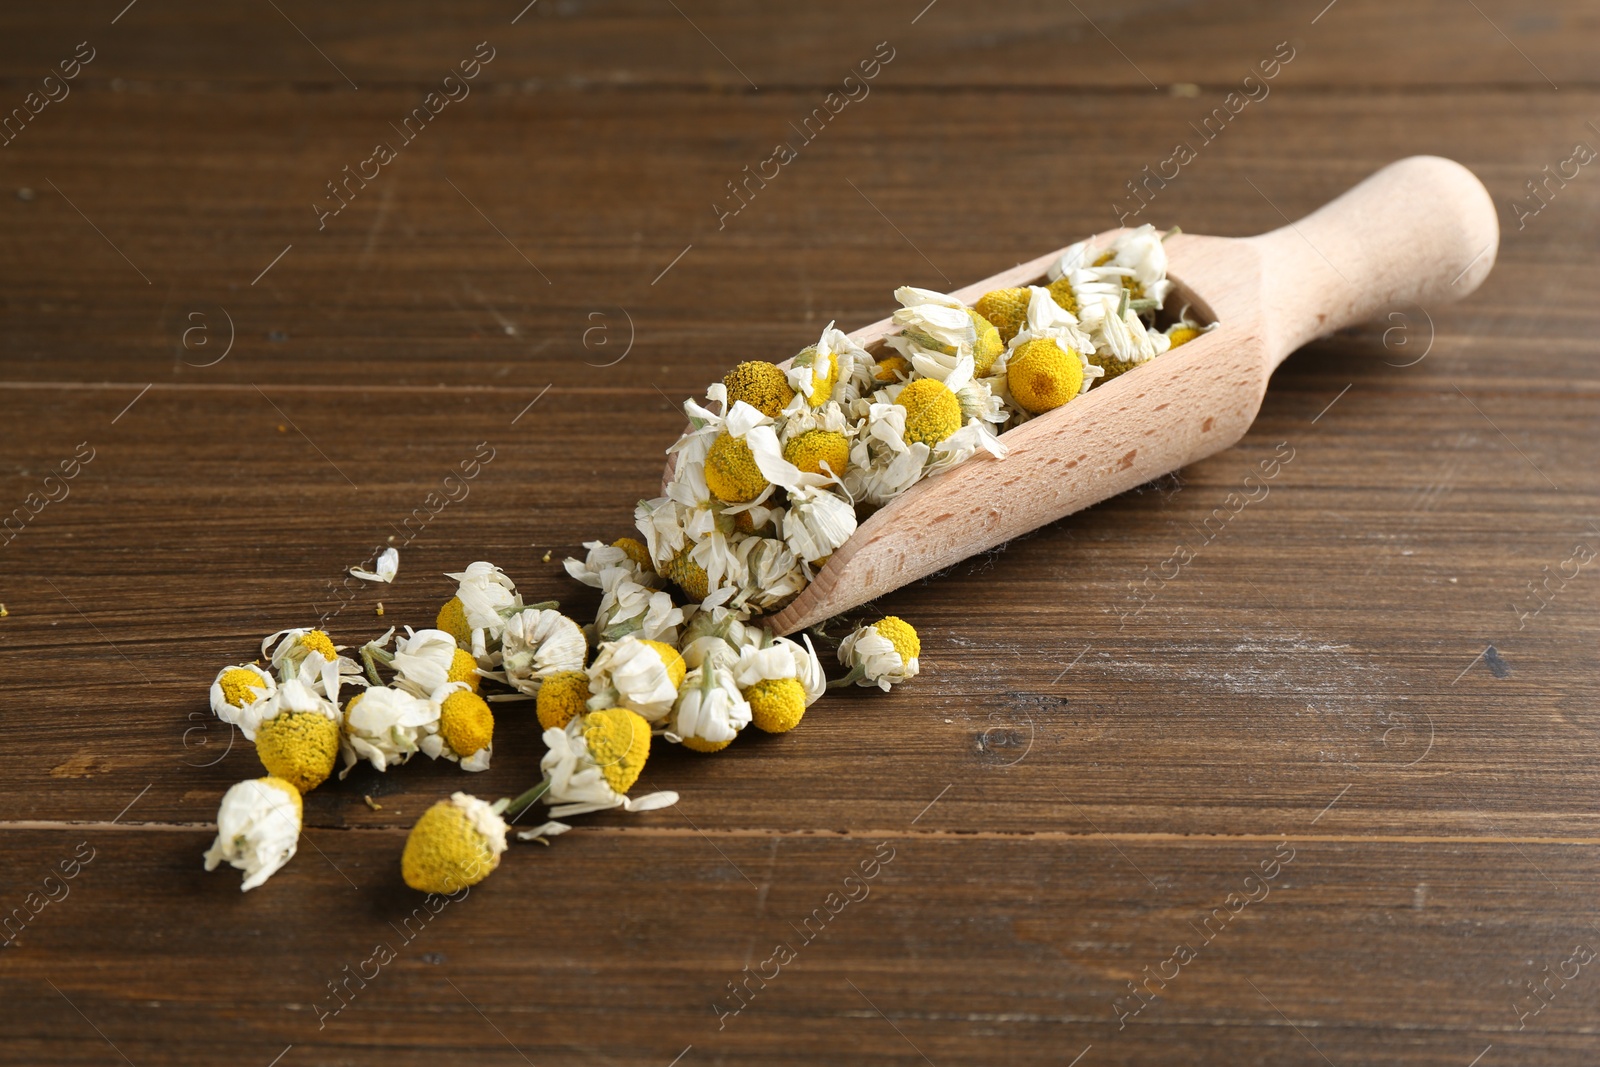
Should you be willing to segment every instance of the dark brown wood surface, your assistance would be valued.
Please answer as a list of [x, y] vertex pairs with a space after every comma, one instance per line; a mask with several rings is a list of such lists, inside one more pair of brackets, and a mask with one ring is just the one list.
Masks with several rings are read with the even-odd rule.
[[[9, 113], [85, 40], [94, 60], [0, 152], [0, 514], [22, 506], [85, 441], [94, 458], [0, 550], [0, 913], [29, 917], [0, 953], [0, 1062], [24, 1064], [1079, 1064], [1593, 1064], [1598, 1054], [1600, 951], [1596, 568], [1600, 539], [1596, 358], [1600, 171], [1528, 189], [1600, 137], [1593, 4], [1466, 2], [711, 4], [697, 0], [426, 4], [74, 0], [0, 13], [0, 113]], [[1502, 213], [1500, 263], [1481, 291], [1459, 306], [1415, 308], [1309, 347], [1279, 369], [1254, 431], [1236, 448], [881, 601], [922, 631], [924, 675], [896, 692], [830, 694], [790, 736], [745, 738], [722, 755], [660, 754], [644, 783], [683, 794], [663, 813], [591, 818], [547, 850], [519, 844], [471, 895], [430, 916], [398, 877], [403, 834], [428, 803], [460, 787], [492, 799], [533, 782], [542, 748], [526, 708], [503, 711], [492, 771], [468, 778], [448, 764], [356, 773], [309, 795], [300, 855], [259, 891], [200, 867], [222, 791], [259, 765], [206, 711], [209, 679], [275, 629], [327, 618], [336, 640], [356, 645], [390, 624], [426, 625], [451, 586], [440, 574], [482, 557], [582, 614], [595, 603], [558, 565], [583, 540], [624, 534], [682, 420], [674, 405], [742, 358], [786, 358], [833, 320], [850, 329], [884, 315], [896, 284], [954, 287], [1112, 225], [1129, 181], [1160, 161], [1286, 40], [1295, 56], [1136, 219], [1224, 236], [1257, 233], [1311, 210], [1391, 159], [1426, 151], [1459, 159], [1483, 177]], [[485, 40], [495, 59], [320, 232], [312, 203]], [[885, 40], [895, 57], [742, 211], [717, 225], [727, 192]], [[406, 520], [481, 441], [495, 451], [468, 494], [407, 534]], [[1203, 523], [1283, 441], [1295, 456], [1257, 499], [1208, 541]], [[344, 571], [392, 537], [405, 542], [397, 584], [336, 595]], [[866, 897], [830, 915], [846, 876], [886, 855]], [[93, 857], [44, 906], [45, 878], [75, 857]], [[1129, 986], [1174, 969], [1159, 996], [1140, 1008]], [[351, 978], [383, 943], [396, 957], [363, 985]], [[765, 985], [752, 977], [782, 942], [795, 954]]]

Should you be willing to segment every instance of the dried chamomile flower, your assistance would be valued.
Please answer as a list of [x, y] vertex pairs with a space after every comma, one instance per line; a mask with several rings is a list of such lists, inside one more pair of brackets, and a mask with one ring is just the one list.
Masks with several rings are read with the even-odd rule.
[[218, 834], [204, 858], [206, 871], [214, 870], [222, 861], [246, 873], [240, 890], [247, 891], [261, 885], [292, 858], [296, 850], [302, 823], [302, 802], [300, 793], [288, 781], [270, 776], [236, 783], [225, 793], [218, 811]]
[[[739, 610], [771, 611], [804, 588], [806, 581], [802, 562], [785, 541], [764, 537], [749, 537], [732, 546], [743, 568], [743, 580], [728, 605]], [[782, 521], [788, 521], [786, 512]]]
[[527, 609], [508, 618], [502, 637], [502, 680], [520, 692], [527, 694], [536, 694], [543, 679], [555, 673], [582, 670], [587, 656], [587, 640], [578, 624], [557, 611]]
[[1040, 414], [1058, 407], [1079, 395], [1084, 382], [1084, 358], [1074, 349], [1064, 349], [1053, 338], [1041, 337], [1024, 343], [1013, 349], [1008, 358], [1006, 383], [1008, 391], [1017, 404], [1033, 414]]
[[391, 667], [396, 671], [395, 686], [416, 696], [426, 697], [445, 684], [455, 682], [463, 683], [475, 691], [480, 687], [477, 663], [473, 656], [460, 647], [452, 634], [440, 629], [413, 630], [408, 626], [406, 635], [396, 637], [394, 653], [389, 653], [383, 648], [394, 631], [363, 647], [363, 658], [370, 657]]
[[629, 812], [646, 811], [676, 803], [678, 794], [666, 790], [637, 798], [626, 797], [642, 771], [650, 753], [651, 725], [630, 709], [615, 707], [594, 711], [569, 723], [564, 730], [549, 729], [543, 736], [548, 750], [540, 763], [548, 786], [544, 798], [556, 819], [620, 807]]
[[407, 761], [419, 750], [420, 740], [427, 734], [437, 732], [439, 709], [428, 700], [394, 688], [375, 686], [353, 696], [345, 707], [344, 734], [342, 748], [344, 767], [339, 776], [343, 778], [360, 759], [366, 759], [379, 771]]
[[734, 504], [747, 503], [755, 500], [769, 487], [746, 441], [725, 432], [717, 437], [707, 455], [704, 468], [707, 487], [719, 500]]
[[[470, 564], [465, 571], [444, 575], [457, 581], [458, 587], [454, 600], [459, 603], [461, 619], [458, 623], [447, 601], [437, 627], [455, 636], [459, 644], [476, 658], [479, 665], [487, 668], [494, 665], [493, 652], [497, 647], [504, 624], [505, 615], [524, 606], [512, 580], [498, 567], [486, 561], [477, 561]], [[451, 616], [448, 620], [443, 618], [448, 610]], [[462, 642], [463, 630], [467, 639]]]
[[1129, 298], [1124, 294], [1117, 311], [1107, 314], [1102, 318], [1096, 331], [1096, 344], [1094, 353], [1087, 355], [1090, 362], [1104, 370], [1107, 380], [1117, 377], [1163, 352], [1169, 347], [1170, 342], [1165, 334], [1150, 331], [1133, 310]]
[[862, 686], [876, 685], [884, 691], [915, 676], [919, 669], [920, 640], [914, 628], [899, 617], [889, 616], [859, 628], [843, 640], [838, 650], [839, 661], [850, 669], [849, 674], [830, 684], [841, 687], [852, 683]]
[[826, 488], [798, 488], [789, 491], [789, 506], [783, 521], [783, 539], [798, 558], [814, 564], [828, 557], [856, 531], [857, 523], [854, 505]]
[[789, 439], [783, 448], [783, 458], [804, 472], [821, 475], [842, 476], [848, 469], [850, 438], [842, 432], [818, 428], [808, 430]]
[[631, 709], [652, 722], [664, 719], [671, 711], [686, 671], [682, 657], [672, 646], [658, 641], [644, 640], [629, 636], [618, 641], [602, 644], [594, 661], [588, 669], [591, 695], [590, 707], [597, 709], [618, 706]]
[[1160, 309], [1172, 285], [1167, 277], [1168, 261], [1164, 246], [1165, 239], [1178, 231], [1158, 232], [1152, 225], [1146, 224], [1135, 229], [1119, 234], [1110, 247], [1097, 261], [1096, 266], [1118, 268], [1123, 272], [1124, 286], [1133, 300], [1148, 300], [1154, 308]]
[[747, 361], [739, 364], [723, 378], [728, 403], [743, 401], [770, 417], [777, 417], [795, 397], [795, 389], [791, 387], [784, 371], [774, 364], [763, 361]]
[[210, 703], [212, 711], [223, 721], [241, 727], [247, 739], [253, 739], [263, 711], [267, 707], [262, 702], [271, 696], [276, 689], [276, 683], [270, 674], [252, 663], [222, 668], [210, 687]]
[[669, 741], [680, 742], [691, 750], [704, 753], [716, 752], [726, 747], [751, 720], [751, 707], [743, 697], [730, 670], [711, 663], [689, 672], [680, 690], [672, 716], [668, 721], [665, 736]]
[[1165, 330], [1164, 334], [1168, 342], [1168, 348], [1175, 348], [1193, 340], [1202, 334], [1215, 328], [1215, 324], [1204, 326], [1188, 319], [1187, 314], [1181, 315], [1179, 321], [1174, 323]]
[[466, 793], [456, 792], [449, 799], [436, 802], [413, 826], [408, 836], [401, 858], [402, 877], [409, 887], [425, 893], [452, 894], [483, 881], [498, 865], [507, 845], [507, 826], [496, 807]]
[[[596, 617], [594, 632], [598, 641], [616, 640], [632, 634], [653, 640], [675, 641], [676, 627], [682, 623], [683, 612], [673, 601], [669, 593], [635, 581], [623, 569], [610, 569], [603, 576], [603, 595]], [[670, 562], [661, 568], [661, 576], [672, 581], [677, 581]]]
[[932, 447], [959, 429], [963, 423], [960, 403], [955, 394], [940, 380], [933, 378], [918, 378], [906, 384], [898, 393], [895, 404], [905, 410], [904, 440], [907, 445], [920, 443]]
[[795, 356], [786, 374], [789, 382], [798, 395], [786, 410], [797, 411], [807, 407], [813, 409], [820, 408], [841, 393], [841, 387], [852, 380], [857, 366], [872, 361], [863, 348], [830, 321], [816, 344], [808, 346]]
[[909, 380], [913, 374], [912, 364], [905, 356], [895, 353], [878, 360], [874, 366], [873, 378], [876, 383], [889, 384]]
[[263, 656], [269, 657], [273, 667], [282, 674], [295, 674], [308, 655], [314, 652], [320, 654], [325, 662], [337, 662], [339, 658], [338, 651], [326, 632], [319, 629], [292, 628], [274, 633], [263, 640], [261, 648]]
[[612, 548], [622, 551], [629, 560], [642, 572], [647, 574], [653, 571], [653, 565], [646, 546], [637, 539], [629, 537], [620, 537], [612, 543]]
[[759, 630], [745, 621], [740, 612], [724, 605], [695, 611], [684, 627], [680, 652], [688, 669], [697, 669], [709, 662], [716, 666], [729, 667], [736, 663], [741, 650], [748, 645], [758, 643], [760, 638]]
[[336, 705], [297, 679], [289, 679], [281, 685], [272, 697], [263, 702], [267, 707], [255, 731], [255, 743], [258, 756], [269, 775], [291, 782], [301, 795], [321, 784], [332, 772], [340, 749], [342, 717]]
[[1009, 342], [1024, 325], [1030, 298], [1029, 288], [1024, 287], [995, 289], [979, 298], [974, 309], [994, 325], [1002, 341]]
[[538, 690], [536, 701], [536, 714], [542, 729], [563, 729], [570, 721], [588, 712], [587, 702], [590, 696], [588, 672], [581, 670], [569, 670], [555, 673], [545, 677]]
[[825, 693], [828, 685], [824, 670], [808, 635], [804, 636], [804, 645], [785, 637], [776, 637], [763, 630], [759, 642], [742, 650], [734, 672], [737, 683], [742, 689], [763, 680], [793, 678], [800, 683], [805, 705], [810, 706]]
[[475, 772], [488, 769], [492, 755], [493, 715], [487, 703], [463, 683], [446, 683], [429, 697], [429, 702], [436, 710], [435, 726], [419, 738], [417, 747], [431, 758], [444, 758], [460, 764], [462, 770]]

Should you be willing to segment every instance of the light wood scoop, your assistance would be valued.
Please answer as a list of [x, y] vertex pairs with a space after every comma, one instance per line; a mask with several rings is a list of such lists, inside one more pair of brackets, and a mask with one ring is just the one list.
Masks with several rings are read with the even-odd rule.
[[[867, 518], [796, 598], [765, 624], [784, 635], [827, 619], [1003, 542], [1229, 447], [1246, 434], [1258, 411], [1273, 369], [1302, 344], [1401, 304], [1437, 305], [1475, 291], [1494, 265], [1499, 237], [1496, 210], [1482, 183], [1462, 165], [1439, 157], [1416, 156], [1391, 164], [1304, 219], [1263, 235], [1242, 239], [1176, 234], [1165, 242], [1173, 288], [1165, 303], [1217, 324], [1214, 330], [1002, 435], [1010, 453], [1000, 461], [982, 455], [923, 481]], [[989, 290], [1040, 282], [1059, 250], [952, 293], [969, 306]], [[864, 347], [873, 348], [895, 327], [887, 318], [850, 335]], [[1102, 247], [1120, 231], [1107, 231], [1093, 240]]]

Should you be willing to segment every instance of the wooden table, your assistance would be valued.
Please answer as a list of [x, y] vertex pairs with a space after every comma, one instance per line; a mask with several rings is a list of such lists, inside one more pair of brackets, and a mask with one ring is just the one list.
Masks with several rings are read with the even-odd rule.
[[[736, 5], [646, 0], [423, 4], [66, 0], [0, 14], [4, 110], [56, 96], [13, 122], [0, 153], [3, 508], [14, 516], [0, 558], [3, 795], [0, 1062], [26, 1064], [1081, 1064], [1591, 1064], [1600, 1025], [1596, 860], [1596, 347], [1600, 175], [1576, 161], [1600, 143], [1593, 5], [1556, 2], [1010, 3]], [[309, 795], [300, 855], [260, 891], [200, 868], [222, 791], [259, 771], [253, 752], [208, 715], [207, 685], [272, 631], [325, 618], [337, 641], [356, 645], [392, 624], [427, 625], [451, 586], [440, 573], [485, 558], [581, 614], [595, 604], [559, 567], [582, 540], [623, 535], [682, 419], [675, 406], [739, 359], [788, 357], [832, 319], [852, 328], [884, 314], [899, 283], [949, 288], [1109, 226], [1181, 141], [1195, 155], [1128, 220], [1234, 236], [1279, 227], [1396, 157], [1431, 151], [1473, 167], [1503, 211], [1500, 263], [1482, 290], [1459, 307], [1410, 308], [1302, 351], [1279, 371], [1255, 429], [1238, 447], [880, 602], [922, 631], [924, 676], [892, 694], [830, 694], [792, 735], [745, 739], [722, 755], [660, 754], [643, 785], [683, 794], [663, 813], [591, 818], [548, 850], [519, 844], [492, 878], [434, 914], [398, 878], [404, 832], [427, 805], [459, 787], [492, 799], [533, 782], [542, 748], [526, 708], [503, 711], [492, 771], [467, 779], [450, 764], [356, 773]], [[403, 544], [397, 584], [339, 592], [346, 567]], [[1206, 524], [1260, 460], [1293, 454], [1248, 508]], [[485, 447], [494, 458], [447, 504], [443, 478]]]

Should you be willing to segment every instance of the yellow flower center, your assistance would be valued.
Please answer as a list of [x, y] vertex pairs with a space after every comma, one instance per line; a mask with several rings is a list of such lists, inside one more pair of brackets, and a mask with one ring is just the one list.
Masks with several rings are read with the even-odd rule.
[[219, 684], [225, 699], [232, 706], [242, 708], [255, 702], [258, 696], [254, 689], [264, 689], [265, 685], [261, 677], [252, 671], [234, 666], [223, 672]]
[[729, 406], [739, 401], [747, 403], [769, 417], [776, 417], [793, 398], [795, 393], [782, 370], [772, 363], [763, 361], [747, 361], [739, 364], [723, 378]]
[[449, 694], [441, 704], [439, 731], [445, 742], [456, 755], [462, 758], [469, 758], [491, 743], [494, 724], [493, 716], [486, 702], [471, 690], [457, 690]]
[[402, 873], [407, 886], [422, 892], [448, 894], [480, 882], [496, 868], [500, 858], [474, 824], [469, 813], [449, 800], [441, 800], [427, 810], [410, 831], [402, 856]]
[[1077, 396], [1083, 380], [1082, 358], [1070, 348], [1065, 350], [1052, 338], [1039, 338], [1019, 346], [1011, 355], [1007, 368], [1007, 386], [1014, 399], [1030, 413], [1039, 414], [1060, 406]]
[[709, 578], [703, 567], [689, 557], [690, 548], [686, 548], [667, 565], [665, 576], [677, 585], [690, 600], [697, 602], [703, 601], [709, 594]]
[[686, 664], [680, 653], [668, 643], [654, 640], [641, 640], [640, 643], [650, 647], [658, 654], [670, 680], [675, 688], [681, 687], [686, 674]]
[[921, 378], [908, 383], [899, 393], [896, 402], [906, 410], [904, 438], [907, 444], [922, 443], [932, 447], [959, 430], [963, 422], [959, 400], [952, 391], [936, 378]]
[[838, 380], [839, 368], [837, 358], [831, 353], [825, 357], [826, 362], [821, 375], [817, 375], [817, 362], [822, 356], [814, 344], [802, 350], [794, 359], [793, 366], [810, 368], [812, 372], [813, 390], [806, 403], [814, 409], [824, 406], [830, 399]]
[[1088, 357], [1091, 364], [1100, 367], [1105, 373], [1099, 379], [1099, 384], [1104, 384], [1139, 365], [1135, 362], [1118, 360], [1111, 353], [1097, 353]]
[[920, 639], [914, 628], [908, 623], [896, 616], [887, 616], [873, 624], [873, 629], [881, 636], [890, 641], [903, 662], [907, 662], [920, 656]]
[[695, 736], [691, 736], [683, 739], [682, 743], [684, 747], [696, 752], [705, 753], [713, 753], [726, 748], [732, 743], [732, 739], [719, 742], [711, 742]]
[[625, 794], [636, 782], [648, 758], [650, 742], [650, 724], [635, 712], [624, 708], [612, 708], [589, 713], [584, 719], [583, 735], [591, 758], [613, 790]]
[[910, 377], [913, 372], [911, 364], [903, 355], [894, 354], [877, 361], [874, 372], [874, 380], [883, 383], [893, 383]]
[[[1141, 299], [1145, 296], [1142, 284], [1132, 277], [1122, 276], [1121, 281], [1122, 287], [1128, 291], [1130, 299]], [[1114, 258], [1114, 252], [1106, 251], [1095, 262], [1095, 266], [1103, 266], [1111, 262]]]
[[646, 546], [636, 539], [629, 537], [618, 538], [611, 546], [624, 551], [628, 558], [646, 573], [654, 573], [654, 566]]
[[332, 662], [336, 661], [338, 655], [330, 638], [323, 630], [311, 630], [299, 638], [300, 645], [310, 651], [315, 651], [321, 654], [325, 660]]
[[849, 440], [843, 433], [820, 429], [808, 430], [791, 439], [784, 447], [784, 458], [801, 470], [815, 474], [831, 473], [836, 476], [843, 476], [848, 465], [849, 453]]
[[542, 729], [564, 729], [571, 720], [586, 712], [586, 703], [590, 695], [588, 675], [585, 671], [574, 670], [555, 673], [545, 678], [539, 687], [536, 698], [536, 713]]
[[997, 327], [977, 311], [968, 309], [968, 314], [974, 325], [977, 334], [974, 350], [975, 375], [981, 377], [987, 374], [995, 361], [1004, 350], [1005, 346]]
[[471, 646], [471, 628], [467, 622], [463, 605], [459, 597], [452, 597], [439, 610], [436, 617], [436, 628], [452, 635], [460, 646]]
[[782, 733], [791, 730], [799, 723], [805, 712], [805, 689], [797, 678], [764, 679], [743, 690], [743, 696], [750, 703], [753, 725], [767, 733]]
[[1067, 278], [1064, 277], [1048, 284], [1047, 288], [1057, 305], [1069, 312], [1076, 314], [1078, 309], [1076, 297]]
[[714, 496], [727, 503], [746, 503], [758, 497], [768, 484], [761, 472], [745, 440], [722, 433], [716, 439], [706, 456], [704, 470], [707, 487]]
[[325, 715], [315, 712], [285, 712], [261, 724], [257, 732], [256, 745], [258, 755], [268, 774], [291, 783], [299, 793], [309, 792], [328, 778], [334, 767], [339, 748], [339, 724]]
[[744, 511], [734, 515], [734, 528], [738, 531], [745, 534], [754, 534], [769, 525], [770, 520], [764, 521], [758, 524], [752, 511]]
[[1016, 287], [993, 290], [980, 297], [975, 306], [976, 312], [994, 326], [1002, 340], [1008, 343], [1025, 324], [1030, 295], [1028, 288]]
[[452, 662], [447, 674], [447, 682], [465, 682], [470, 688], [471, 692], [475, 693], [479, 691], [480, 676], [476, 672], [476, 662], [473, 656], [458, 647], [453, 651]]
[[1181, 326], [1172, 330], [1168, 335], [1171, 348], [1175, 348], [1192, 340], [1199, 336], [1200, 330], [1187, 326]]

